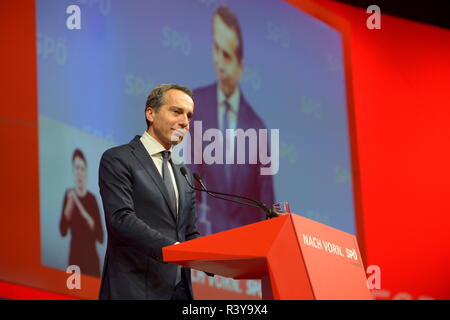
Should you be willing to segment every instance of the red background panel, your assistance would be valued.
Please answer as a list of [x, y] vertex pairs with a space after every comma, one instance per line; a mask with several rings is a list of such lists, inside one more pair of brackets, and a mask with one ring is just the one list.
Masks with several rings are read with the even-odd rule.
[[450, 299], [450, 244], [448, 233], [450, 226], [450, 148], [450, 70], [450, 31], [382, 14], [381, 30], [370, 30], [366, 28], [366, 20], [369, 15], [363, 10], [334, 2], [316, 1], [351, 23], [350, 43], [352, 78], [360, 177], [367, 264], [380, 265], [382, 274], [382, 295], [389, 298], [409, 297], [414, 299], [428, 297]]
[[77, 300], [74, 297], [66, 295], [56, 294], [51, 292], [45, 291], [40, 290], [15, 284], [0, 281], [0, 297], [8, 297], [8, 299], [25, 300]]
[[30, 0], [18, 1], [1, 1], [0, 8], [1, 43], [2, 49], [0, 52], [1, 88], [0, 119], [8, 118], [36, 124], [37, 116], [37, 110], [36, 106], [37, 96], [37, 88], [36, 84], [37, 72], [36, 64], [37, 56], [36, 46], [35, 5], [34, 1]]
[[0, 85], [1, 90], [0, 125], [0, 176], [1, 180], [0, 193], [0, 281], [5, 280], [0, 287], [0, 296], [8, 298], [29, 298], [38, 299], [41, 292], [41, 298], [55, 298], [59, 295], [39, 290], [16, 285], [14, 283], [80, 297], [97, 299], [99, 283], [98, 279], [82, 275], [82, 286], [80, 290], [69, 290], [66, 285], [66, 281], [70, 274], [54, 269], [45, 267], [40, 264], [39, 189], [37, 93], [37, 68], [35, 2], [31, 0], [2, 1], [0, 9], [0, 27], [2, 34], [2, 47], [0, 59], [2, 74]]

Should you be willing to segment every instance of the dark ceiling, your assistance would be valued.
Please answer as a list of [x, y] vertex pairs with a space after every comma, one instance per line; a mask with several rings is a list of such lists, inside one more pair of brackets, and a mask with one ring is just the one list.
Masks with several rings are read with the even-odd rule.
[[336, 1], [359, 7], [366, 9], [371, 5], [378, 5], [382, 15], [383, 13], [432, 25], [450, 29], [450, 0], [430, 0], [426, 1], [422, 0], [411, 1], [395, 0], [337, 0]]

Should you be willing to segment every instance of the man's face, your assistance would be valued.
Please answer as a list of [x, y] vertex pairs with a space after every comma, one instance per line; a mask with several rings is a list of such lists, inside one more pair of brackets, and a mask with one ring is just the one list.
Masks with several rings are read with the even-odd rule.
[[242, 61], [239, 61], [237, 54], [237, 50], [239, 43], [238, 36], [234, 29], [228, 27], [218, 15], [215, 15], [213, 22], [213, 57], [214, 65], [219, 86], [227, 97], [228, 97], [234, 92], [242, 73], [243, 68]]
[[189, 124], [193, 114], [194, 107], [194, 103], [191, 97], [185, 93], [179, 90], [171, 89], [164, 94], [164, 103], [157, 112], [152, 108], [148, 108], [146, 112], [147, 119], [151, 124], [147, 132], [150, 134], [168, 150], [173, 145], [175, 145], [182, 141], [184, 135], [189, 129]]

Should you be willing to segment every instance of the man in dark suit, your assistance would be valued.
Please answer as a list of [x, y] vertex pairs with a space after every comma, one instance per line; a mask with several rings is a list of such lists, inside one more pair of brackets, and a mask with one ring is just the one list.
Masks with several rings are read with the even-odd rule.
[[[225, 137], [225, 129], [253, 129], [258, 130], [267, 128], [263, 122], [246, 100], [239, 86], [239, 81], [243, 71], [243, 42], [240, 25], [236, 15], [227, 7], [221, 5], [215, 12], [213, 19], [213, 60], [216, 73], [217, 83], [194, 90], [194, 96], [196, 100], [197, 110], [194, 121], [202, 121], [202, 131], [212, 128], [220, 129]], [[274, 203], [274, 196], [272, 176], [268, 175], [261, 175], [259, 162], [255, 164], [249, 164], [249, 139], [245, 146], [246, 155], [245, 164], [237, 164], [236, 158], [233, 164], [208, 164], [192, 165], [193, 170], [198, 170], [209, 189], [243, 195], [260, 200], [270, 206]], [[256, 208], [245, 207], [202, 195], [201, 200], [202, 205], [199, 209], [201, 228], [207, 215], [212, 222], [211, 227], [203, 234], [214, 233], [263, 220], [266, 216], [262, 211]], [[230, 149], [225, 147], [224, 153], [229, 153]]]
[[166, 263], [162, 261], [162, 248], [180, 242], [197, 238], [195, 193], [190, 189], [180, 171], [180, 165], [173, 164], [171, 160], [172, 145], [179, 143], [188, 130], [194, 109], [194, 104], [191, 91], [183, 86], [171, 84], [163, 84], [152, 90], [147, 100], [145, 112], [147, 125], [147, 129], [142, 136], [136, 136], [130, 143], [107, 150], [102, 157], [99, 170], [99, 185], [105, 213], [108, 236], [108, 241], [99, 299], [178, 299], [189, 300], [193, 298], [189, 269]]

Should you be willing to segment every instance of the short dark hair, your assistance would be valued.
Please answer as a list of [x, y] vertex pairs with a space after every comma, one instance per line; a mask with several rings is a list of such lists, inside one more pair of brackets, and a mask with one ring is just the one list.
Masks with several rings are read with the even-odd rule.
[[[168, 91], [173, 89], [182, 91], [188, 95], [193, 99], [193, 94], [191, 90], [184, 86], [177, 84], [161, 84], [154, 88], [150, 93], [147, 98], [145, 109], [145, 113], [149, 107], [153, 108], [157, 113], [160, 107], [165, 103], [164, 98], [164, 94]], [[147, 128], [148, 128], [150, 124], [146, 118]]]
[[235, 13], [232, 12], [228, 7], [224, 5], [220, 5], [216, 10], [213, 17], [217, 15], [218, 16], [219, 16], [226, 25], [234, 30], [237, 34], [239, 43], [238, 42], [237, 52], [236, 52], [239, 62], [241, 62], [243, 57], [243, 41], [240, 24], [238, 19]]
[[77, 156], [78, 157], [82, 159], [86, 165], [87, 167], [87, 161], [83, 153], [80, 149], [78, 149], [78, 148], [74, 150], [72, 157], [72, 164]]

